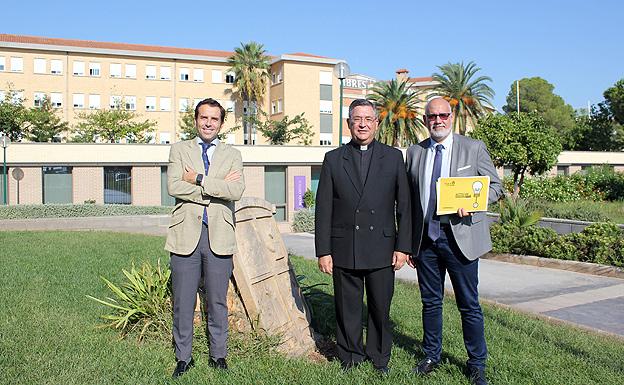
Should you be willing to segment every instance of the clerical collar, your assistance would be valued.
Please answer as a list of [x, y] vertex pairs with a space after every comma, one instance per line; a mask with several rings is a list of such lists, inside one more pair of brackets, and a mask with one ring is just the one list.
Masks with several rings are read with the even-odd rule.
[[356, 149], [362, 151], [367, 151], [367, 150], [372, 148], [375, 141], [374, 139], [371, 143], [370, 143], [367, 145], [360, 145], [353, 140], [349, 143]]

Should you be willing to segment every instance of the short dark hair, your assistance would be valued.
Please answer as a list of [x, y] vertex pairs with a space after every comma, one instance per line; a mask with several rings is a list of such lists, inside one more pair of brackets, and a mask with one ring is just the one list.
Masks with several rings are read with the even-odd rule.
[[352, 101], [349, 107], [349, 119], [351, 119], [353, 109], [359, 106], [368, 106], [372, 108], [375, 113], [376, 118], [377, 116], [377, 111], [376, 107], [374, 103], [367, 99], [354, 99], [356, 100]]
[[212, 107], [218, 107], [220, 110], [221, 119], [221, 123], [223, 123], [225, 119], [226, 114], [226, 110], [223, 108], [219, 102], [211, 98], [206, 98], [198, 103], [195, 108], [194, 115], [196, 121], [198, 116], [200, 106], [204, 105], [208, 105]]

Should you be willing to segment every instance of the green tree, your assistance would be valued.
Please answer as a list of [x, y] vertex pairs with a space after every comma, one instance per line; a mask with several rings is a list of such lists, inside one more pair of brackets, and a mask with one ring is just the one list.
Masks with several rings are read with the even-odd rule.
[[33, 107], [28, 110], [26, 117], [27, 124], [26, 137], [29, 141], [38, 142], [50, 142], [61, 133], [68, 130], [69, 126], [68, 122], [62, 120], [57, 114], [57, 110], [53, 108], [51, 102], [47, 96], [41, 100], [41, 106], [37, 107]]
[[146, 143], [151, 140], [156, 122], [148, 120], [138, 121], [140, 115], [132, 110], [128, 110], [123, 103], [118, 103], [117, 108], [97, 110], [92, 112], [82, 112], [76, 115], [79, 121], [73, 130], [73, 136], [72, 141], [77, 142], [95, 142], [98, 137], [105, 142], [115, 143], [125, 138], [130, 143]]
[[582, 116], [576, 118], [576, 127], [573, 133], [576, 137], [575, 140], [576, 144], [573, 150], [582, 151], [620, 151], [624, 150], [624, 127], [615, 120], [607, 103], [602, 102], [597, 105], [592, 106], [592, 112], [590, 117]]
[[13, 89], [11, 84], [8, 84], [8, 89], [4, 95], [4, 99], [0, 100], [0, 131], [7, 135], [11, 141], [16, 142], [21, 141], [25, 135], [25, 128], [28, 111], [24, 105], [25, 99], [20, 96], [20, 91]]
[[420, 119], [417, 106], [420, 101], [420, 94], [410, 87], [407, 80], [399, 83], [395, 78], [389, 82], [379, 82], [374, 85], [372, 89], [372, 93], [366, 97], [376, 104], [380, 120], [376, 138], [383, 143], [397, 147], [403, 146], [404, 147], [416, 143], [421, 139], [427, 138], [427, 131], [424, 125]]
[[[272, 120], [265, 111], [259, 111], [259, 114], [246, 117], [245, 120], [254, 125], [269, 141], [273, 145], [283, 145], [288, 143], [297, 138], [301, 144], [310, 145], [312, 137], [314, 134], [308, 121], [304, 117], [304, 113], [298, 114], [292, 119], [285, 115], [281, 120]], [[258, 115], [262, 117], [261, 119]]]
[[[520, 85], [520, 92], [519, 96], [520, 102], [520, 112], [535, 112], [541, 116], [547, 125], [555, 128], [564, 149], [568, 150], [572, 149], [575, 145], [572, 132], [576, 126], [574, 118], [575, 114], [574, 109], [569, 105], [558, 95], [554, 93], [554, 86], [544, 79], [539, 77], [533, 77], [531, 78], [524, 78], [519, 81]], [[517, 83], [513, 82], [506, 99], [507, 104], [502, 107], [505, 112], [509, 114], [517, 111], [517, 98], [516, 91]]]
[[195, 124], [194, 108], [189, 104], [187, 104], [185, 110], [180, 113], [179, 125], [181, 136], [183, 140], [194, 139], [197, 135], [197, 130]]
[[487, 83], [493, 80], [487, 76], [476, 76], [481, 69], [472, 61], [467, 64], [461, 63], [448, 63], [438, 67], [442, 73], [434, 73], [432, 76], [437, 83], [434, 87], [432, 95], [442, 97], [450, 103], [453, 113], [454, 119], [453, 123], [455, 131], [464, 134], [466, 130], [467, 121], [470, 120], [474, 128], [478, 118], [488, 113], [486, 107], [491, 108], [491, 100], [494, 95], [494, 91]]
[[518, 197], [526, 174], [539, 175], [549, 170], [557, 163], [557, 159], [562, 149], [558, 138], [553, 128], [549, 127], [539, 115], [534, 113], [518, 113], [507, 115], [491, 115], [480, 119], [476, 128], [469, 135], [475, 138], [484, 141], [491, 155], [494, 164], [498, 167], [511, 166], [514, 184], [514, 196]]
[[613, 86], [604, 91], [603, 95], [605, 99], [606, 106], [612, 114], [615, 121], [621, 125], [624, 125], [624, 79], [617, 81]]
[[[257, 108], [260, 108], [265, 94], [269, 77], [270, 61], [270, 57], [267, 55], [263, 45], [252, 41], [248, 43], [241, 43], [241, 47], [236, 47], [233, 55], [228, 58], [228, 62], [235, 77], [233, 86], [239, 98], [247, 107], [247, 111], [246, 115], [255, 117]], [[248, 126], [248, 143], [251, 144], [253, 135], [252, 126]], [[243, 119], [243, 124], [248, 124], [249, 119]]]

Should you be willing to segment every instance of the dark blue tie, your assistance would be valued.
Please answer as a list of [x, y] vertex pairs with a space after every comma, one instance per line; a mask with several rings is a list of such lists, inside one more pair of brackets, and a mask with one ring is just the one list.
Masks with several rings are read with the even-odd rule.
[[[204, 165], [205, 170], [205, 174], [207, 177], [209, 169], [210, 163], [210, 162], [207, 155], [207, 151], [212, 145], [212, 143], [209, 144], [201, 142], [202, 150], [202, 157]], [[204, 207], [203, 216], [203, 223], [207, 225], [208, 223], [207, 212], [206, 207]]]
[[427, 217], [428, 221], [428, 231], [427, 235], [434, 241], [438, 239], [440, 235], [440, 223], [439, 216], [435, 214], [437, 202], [436, 185], [437, 180], [441, 176], [442, 156], [443, 145], [439, 144], [435, 146], [435, 155], [431, 180], [430, 183], [430, 191], [428, 203]]

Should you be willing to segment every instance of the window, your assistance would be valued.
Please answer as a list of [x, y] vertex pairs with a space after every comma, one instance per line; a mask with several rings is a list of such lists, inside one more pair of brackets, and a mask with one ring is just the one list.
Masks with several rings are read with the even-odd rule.
[[23, 72], [23, 59], [20, 57], [11, 57], [10, 61], [11, 65], [11, 72]]
[[109, 105], [111, 109], [117, 109], [121, 108], [122, 102], [122, 100], [121, 96], [113, 95], [111, 95]]
[[204, 80], [204, 73], [203, 69], [194, 69], [193, 72], [193, 80], [196, 82], [203, 82]]
[[6, 58], [2, 56], [1, 58], [0, 56], [0, 71], [5, 71], [6, 69]]
[[332, 114], [332, 106], [333, 104], [331, 100], [320, 100], [320, 112], [323, 114]]
[[131, 167], [104, 167], [104, 204], [131, 204], [132, 200], [131, 191]]
[[117, 63], [114, 63], [110, 64], [110, 77], [113, 78], [120, 78], [121, 76], [121, 64]]
[[169, 132], [161, 132], [159, 135], [161, 145], [162, 144], [169, 144], [170, 142], [170, 136], [171, 136]]
[[35, 91], [33, 100], [34, 104], [34, 107], [42, 107], [43, 105], [43, 103], [46, 97], [46, 94], [42, 92], [36, 92]]
[[274, 216], [276, 221], [286, 221], [286, 166], [265, 166], [264, 173], [265, 195], [265, 199], [274, 204], [276, 208], [276, 212]]
[[569, 166], [557, 166], [557, 175], [566, 176], [570, 175], [569, 174]]
[[53, 74], [62, 74], [63, 70], [63, 62], [62, 60], [54, 59], [50, 61], [50, 73]]
[[149, 96], [145, 98], [146, 108], [147, 111], [155, 111], [156, 109], [156, 97], [150, 96]]
[[149, 65], [145, 67], [146, 74], [145, 77], [147, 79], [156, 79], [156, 66], [150, 65]]
[[171, 67], [166, 66], [162, 66], [161, 68], [160, 66], [160, 79], [163, 80], [170, 80], [171, 78]]
[[319, 74], [319, 84], [328, 85], [332, 85], [333, 75], [334, 74], [330, 71], [320, 71]]
[[173, 206], [175, 203], [175, 198], [174, 198], [168, 194], [168, 190], [167, 183], [168, 180], [167, 175], [167, 166], [161, 166], [161, 205], [164, 206]]
[[45, 74], [46, 72], [46, 59], [39, 58], [35, 58], [34, 61], [34, 67], [33, 72], [36, 74]]
[[50, 95], [50, 99], [52, 107], [57, 108], [62, 108], [63, 101], [63, 97], [62, 93], [51, 93]]
[[0, 91], [0, 102], [4, 101], [6, 96], [6, 95], [5, 91], [1, 90]]
[[193, 108], [196, 108], [199, 103], [204, 99], [200, 98], [196, 98], [194, 99], [193, 100]]
[[321, 84], [320, 87], [320, 100], [332, 101], [332, 87], [331, 85], [327, 85]]
[[99, 109], [100, 107], [100, 95], [96, 94], [91, 94], [93, 95], [89, 95], [89, 108], [92, 109]]
[[503, 169], [503, 175], [504, 177], [513, 175], [513, 171], [511, 166], [504, 166]]
[[212, 83], [223, 83], [223, 78], [222, 71], [220, 70], [213, 70], [211, 72], [212, 76], [211, 77], [212, 79]]
[[74, 61], [73, 64], [73, 75], [78, 76], [84, 76], [85, 72], [85, 63], [81, 61]]
[[180, 98], [179, 101], [179, 111], [181, 112], [185, 112], [187, 109], [189, 105], [189, 101], [188, 98]]
[[125, 109], [128, 110], [135, 110], [136, 108], [136, 97], [134, 96], [127, 96], [124, 98], [125, 102]]
[[226, 100], [224, 104], [224, 107], [228, 113], [233, 113], [235, 110], [235, 101], [230, 100]]
[[73, 94], [73, 107], [76, 108], [84, 108], [84, 94]]
[[179, 77], [180, 81], [188, 81], [189, 79], [189, 69], [187, 68], [180, 68]]
[[160, 110], [163, 111], [171, 111], [171, 98], [167, 97], [161, 97], [160, 100]]
[[272, 114], [277, 114], [282, 112], [282, 99], [277, 99], [271, 103], [271, 108]]
[[282, 66], [279, 66], [276, 70], [271, 72], [271, 84], [276, 84], [281, 83], [283, 79], [282, 72]]
[[100, 75], [101, 66], [100, 63], [95, 62], [91, 62], [90, 64], [89, 62], [89, 75], [95, 77], [99, 77]]
[[319, 132], [324, 133], [332, 133], [332, 127], [333, 129], [332, 121], [333, 115], [329, 114], [322, 114], [321, 112], [320, 117], [320, 121]]
[[54, 203], [61, 204], [73, 203], [72, 190], [72, 167], [64, 166], [53, 166], [55, 167], [43, 166], [43, 203], [46, 204]]
[[332, 145], [332, 134], [330, 133], [320, 133], [320, 145], [323, 146], [328, 146]]
[[226, 75], [225, 82], [229, 84], [233, 84], [235, 80], [235, 76], [234, 72], [230, 72], [232, 71], [226, 73]]
[[132, 78], [132, 79], [136, 78], [136, 65], [134, 64], [126, 64], [125, 67], [125, 77], [128, 78]]
[[13, 93], [13, 97], [12, 98], [11, 103], [16, 104], [22, 104], [24, 100], [24, 92], [22, 91], [17, 91]]

